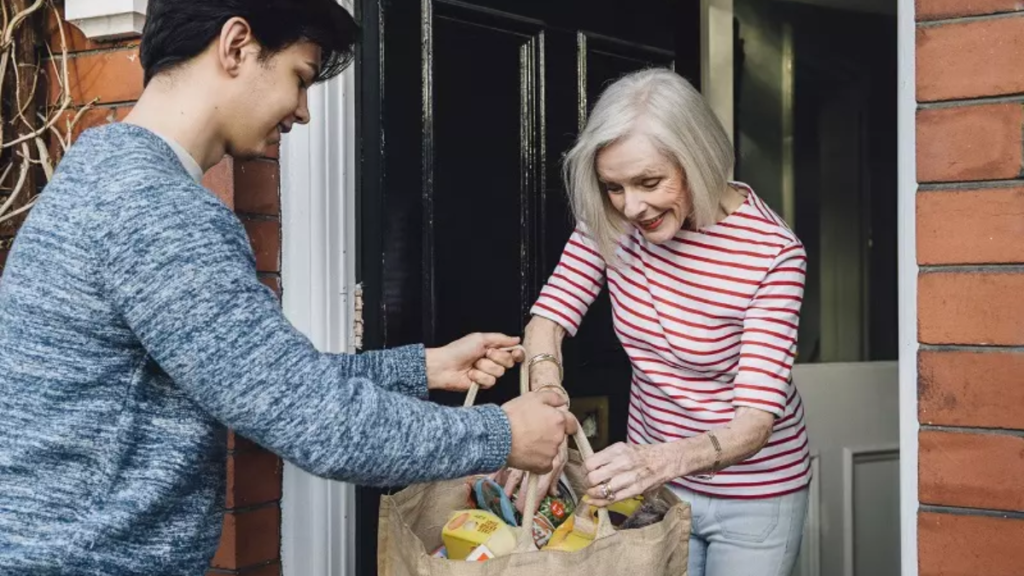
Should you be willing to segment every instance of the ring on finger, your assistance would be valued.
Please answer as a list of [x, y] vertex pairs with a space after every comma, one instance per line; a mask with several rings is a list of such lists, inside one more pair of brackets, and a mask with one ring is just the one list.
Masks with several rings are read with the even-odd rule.
[[602, 495], [605, 500], [612, 500], [614, 496], [614, 492], [611, 489], [610, 484], [610, 480], [606, 480], [606, 481], [602, 483]]

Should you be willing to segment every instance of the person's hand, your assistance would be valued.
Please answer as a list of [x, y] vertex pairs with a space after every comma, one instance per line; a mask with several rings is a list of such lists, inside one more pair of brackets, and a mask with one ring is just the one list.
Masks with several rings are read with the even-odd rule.
[[678, 455], [672, 453], [675, 446], [667, 444], [640, 445], [617, 443], [586, 459], [584, 465], [590, 487], [587, 492], [594, 506], [601, 507], [636, 496], [663, 485], [676, 476], [673, 468], [679, 459]]
[[[558, 481], [568, 460], [568, 445], [567, 440], [562, 443], [558, 454], [553, 462], [551, 471], [539, 477], [537, 489], [540, 499], [546, 494], [553, 496], [558, 496]], [[528, 485], [528, 476], [521, 470], [513, 468], [506, 468], [499, 472], [494, 478], [498, 483], [502, 485], [507, 496], [512, 497], [518, 488], [520, 495], [525, 495]], [[524, 512], [526, 497], [515, 499], [515, 504], [520, 513]]]
[[519, 338], [496, 333], [473, 333], [442, 347], [427, 349], [425, 353], [428, 389], [462, 392], [469, 390], [474, 382], [484, 389], [492, 387], [500, 377], [517, 362], [523, 362], [524, 356], [523, 349], [503, 350], [519, 344]]
[[556, 392], [548, 390], [528, 393], [508, 402], [502, 406], [509, 420], [512, 432], [512, 444], [511, 451], [506, 463], [507, 467], [538, 474], [546, 474], [554, 468], [567, 435], [574, 434], [578, 426], [576, 419], [571, 413], [558, 409], [566, 403], [566, 399]]

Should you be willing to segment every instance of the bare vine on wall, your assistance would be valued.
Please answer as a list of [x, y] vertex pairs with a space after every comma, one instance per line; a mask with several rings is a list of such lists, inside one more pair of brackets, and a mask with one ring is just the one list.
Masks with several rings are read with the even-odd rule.
[[[74, 110], [69, 84], [67, 39], [63, 22], [53, 0], [4, 0], [0, 5], [0, 230], [30, 209], [35, 202], [37, 190], [52, 178], [57, 160], [50, 151], [64, 152], [70, 145], [74, 127], [92, 104]], [[61, 51], [56, 57], [48, 42], [41, 42], [40, 25], [46, 10], [54, 11], [58, 37], [54, 42]], [[56, 82], [55, 97], [51, 103], [45, 100], [45, 82]], [[51, 65], [51, 73], [46, 75], [44, 65]]]

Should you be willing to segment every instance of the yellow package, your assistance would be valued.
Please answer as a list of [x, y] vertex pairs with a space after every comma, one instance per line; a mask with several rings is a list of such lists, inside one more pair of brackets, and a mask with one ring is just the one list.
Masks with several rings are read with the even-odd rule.
[[573, 515], [556, 529], [548, 543], [544, 546], [543, 550], [554, 550], [570, 552], [582, 549], [588, 546], [593, 542], [595, 535], [591, 533], [575, 530], [575, 518]]
[[442, 540], [447, 550], [449, 560], [465, 560], [475, 548], [484, 545], [495, 557], [512, 553], [516, 544], [516, 536], [512, 529], [491, 512], [473, 509], [453, 512], [442, 531]]
[[[612, 504], [607, 508], [613, 526], [619, 526], [635, 512], [642, 505], [644, 500], [642, 495], [638, 495]], [[596, 508], [594, 514], [596, 519]]]

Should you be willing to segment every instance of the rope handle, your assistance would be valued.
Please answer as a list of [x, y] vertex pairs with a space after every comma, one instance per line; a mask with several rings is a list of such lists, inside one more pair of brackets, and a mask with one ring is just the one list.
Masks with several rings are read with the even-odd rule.
[[[533, 530], [534, 516], [539, 508], [540, 500], [538, 493], [539, 476], [525, 471], [528, 477], [527, 499], [524, 507], [523, 522], [516, 551], [536, 551], [537, 548], [532, 534]], [[595, 539], [606, 537], [615, 533], [606, 508], [599, 508]], [[581, 426], [577, 426], [577, 430], [574, 437], [581, 456], [585, 460], [593, 456], [594, 452]], [[528, 366], [520, 365], [520, 396], [530, 393], [530, 379]], [[590, 506], [581, 501], [577, 506], [576, 521], [586, 524], [591, 522], [589, 512]], [[468, 407], [473, 406], [479, 389], [479, 384], [474, 382], [468, 391], [463, 406]], [[518, 345], [501, 349], [510, 352], [519, 348], [526, 355], [525, 347]]]

